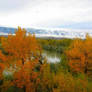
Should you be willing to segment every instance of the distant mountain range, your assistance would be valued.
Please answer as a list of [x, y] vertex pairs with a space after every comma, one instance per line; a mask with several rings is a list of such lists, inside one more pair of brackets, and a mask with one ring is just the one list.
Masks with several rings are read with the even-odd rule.
[[[37, 38], [38, 37], [47, 37], [51, 38], [49, 37], [56, 38], [77, 38], [75, 37], [80, 38], [85, 38], [86, 33], [90, 33], [88, 34], [92, 36], [92, 30], [86, 30], [88, 29], [84, 30], [80, 29], [81, 30], [78, 29], [74, 30], [76, 29], [72, 29], [58, 28], [49, 29], [47, 28], [26, 28], [27, 32], [30, 32], [31, 34], [35, 34]], [[0, 27], [0, 35], [2, 35], [6, 36], [10, 33], [14, 34], [14, 33], [16, 29], [17, 28], [4, 27]]]

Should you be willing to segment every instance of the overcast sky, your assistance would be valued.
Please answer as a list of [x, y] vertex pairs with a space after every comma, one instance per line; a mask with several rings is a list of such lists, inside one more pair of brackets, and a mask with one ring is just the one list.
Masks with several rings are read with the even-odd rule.
[[0, 0], [0, 26], [4, 26], [15, 27], [19, 26], [24, 27], [39, 27], [56, 28], [60, 27], [69, 28], [73, 28], [78, 29], [76, 28], [83, 29], [92, 29], [92, 0]]

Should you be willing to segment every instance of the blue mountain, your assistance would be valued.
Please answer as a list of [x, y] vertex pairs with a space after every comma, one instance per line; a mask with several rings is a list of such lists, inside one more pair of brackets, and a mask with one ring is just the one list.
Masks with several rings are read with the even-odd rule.
[[[85, 29], [86, 30], [82, 29], [84, 30], [80, 29], [72, 29], [58, 28], [46, 29], [48, 28], [26, 28], [27, 32], [30, 32], [31, 34], [35, 34], [37, 38], [38, 37], [48, 37], [61, 38], [77, 38], [75, 37], [80, 38], [85, 38], [85, 36], [88, 32], [91, 36], [92, 34], [92, 30], [88, 29], [89, 30]], [[16, 28], [4, 27], [0, 27], [0, 35], [8, 35], [8, 33], [12, 33], [13, 35], [15, 32]]]

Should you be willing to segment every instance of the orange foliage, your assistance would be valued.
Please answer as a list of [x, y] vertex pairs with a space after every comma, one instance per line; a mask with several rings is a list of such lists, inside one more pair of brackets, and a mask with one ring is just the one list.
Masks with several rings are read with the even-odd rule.
[[[13, 85], [14, 85], [18, 87], [23, 88], [25, 92], [35, 92], [36, 80], [37, 80], [38, 72], [35, 71], [36, 66], [39, 64], [40, 55], [41, 49], [40, 49], [35, 37], [35, 35], [31, 35], [29, 32], [28, 35], [25, 29], [21, 29], [19, 26], [17, 31], [16, 29], [15, 35], [10, 34], [9, 33], [8, 38], [2, 37], [1, 43], [5, 53], [8, 53], [6, 54], [2, 53], [2, 51], [0, 51], [0, 61], [1, 59], [2, 63], [0, 63], [0, 79], [4, 69], [4, 66], [5, 64], [6, 65], [5, 67], [10, 67], [8, 66], [12, 65], [12, 70], [15, 70], [13, 78], [14, 78], [13, 83], [12, 81]], [[4, 64], [3, 66], [3, 62]]]
[[90, 73], [88, 72], [92, 70], [91, 64], [92, 66], [92, 39], [87, 33], [86, 39], [84, 40], [79, 39], [75, 39], [69, 49], [69, 50], [66, 51], [66, 53], [68, 57], [69, 61], [69, 65], [71, 69], [71, 71], [77, 72], [88, 73]]
[[36, 41], [35, 35], [28, 34], [27, 36], [27, 33], [25, 29], [21, 29], [19, 26], [17, 31], [16, 29], [15, 35], [13, 35], [9, 34], [7, 39], [5, 38], [2, 39], [2, 46], [4, 49], [8, 54], [13, 56], [13, 60], [14, 58], [16, 59], [20, 59], [24, 62], [23, 63], [27, 60], [26, 59], [30, 60], [32, 56], [36, 56], [39, 52], [39, 47]]
[[0, 81], [3, 77], [2, 73], [5, 68], [4, 64], [2, 63], [0, 63]]
[[[65, 74], [59, 71], [56, 73], [51, 72], [50, 65], [51, 64], [47, 64], [46, 60], [44, 58], [44, 62], [41, 61], [41, 49], [39, 45], [36, 40], [35, 35], [31, 35], [30, 33], [27, 33], [25, 29], [21, 29], [19, 26], [17, 31], [16, 29], [15, 35], [9, 34], [7, 38], [3, 37], [2, 37], [1, 41], [2, 47], [3, 50], [0, 50], [0, 80], [3, 80], [2, 85], [0, 85], [0, 88], [6, 89], [9, 87], [14, 86], [24, 90], [22, 91], [25, 92], [77, 92], [76, 89], [77, 88], [78, 92], [86, 92], [85, 88], [87, 83], [86, 80], [81, 80], [81, 79], [76, 81], [76, 79], [74, 79], [72, 75], [68, 74]], [[69, 64], [72, 71], [89, 73], [88, 72], [90, 67], [89, 67], [92, 63], [92, 38], [90, 38], [87, 34], [87, 39], [85, 40], [76, 39], [73, 43], [68, 51], [66, 52], [69, 60]], [[12, 70], [10, 71], [13, 79], [8, 80], [4, 80], [3, 72], [6, 71], [7, 75], [8, 73], [8, 69]], [[82, 88], [78, 85], [82, 85]], [[42, 66], [41, 64], [42, 62]]]

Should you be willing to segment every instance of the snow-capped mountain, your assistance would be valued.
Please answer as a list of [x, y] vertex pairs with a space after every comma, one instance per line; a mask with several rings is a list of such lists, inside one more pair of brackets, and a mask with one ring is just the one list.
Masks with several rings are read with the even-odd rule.
[[[90, 33], [88, 34], [92, 36], [92, 30], [80, 30], [76, 29], [78, 30], [72, 29], [58, 28], [49, 29], [47, 28], [28, 28], [26, 29], [28, 33], [29, 31], [31, 34], [35, 34], [37, 38], [38, 37], [48, 37], [61, 38], [83, 38], [84, 40], [86, 33]], [[10, 33], [14, 34], [14, 33], [16, 29], [16, 28], [2, 27], [0, 27], [0, 35], [8, 35]]]

